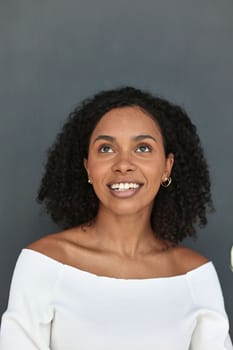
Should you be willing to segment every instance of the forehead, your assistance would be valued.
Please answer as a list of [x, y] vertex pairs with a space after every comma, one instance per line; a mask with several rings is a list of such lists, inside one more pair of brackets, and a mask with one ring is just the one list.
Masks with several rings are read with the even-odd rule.
[[148, 114], [139, 107], [135, 106], [136, 107], [127, 107], [115, 108], [105, 113], [97, 124], [92, 134], [92, 135], [96, 135], [102, 133], [113, 135], [120, 133], [127, 133], [132, 135], [148, 133], [152, 134], [161, 135], [160, 129], [158, 125], [154, 119]]

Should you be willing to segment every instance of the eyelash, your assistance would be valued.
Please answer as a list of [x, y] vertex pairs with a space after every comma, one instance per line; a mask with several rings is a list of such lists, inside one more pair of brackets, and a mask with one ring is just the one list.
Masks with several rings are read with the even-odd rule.
[[[136, 151], [137, 153], [148, 153], [152, 151], [152, 147], [150, 145], [146, 144], [141, 144], [137, 146]], [[98, 152], [103, 153], [113, 153], [113, 150], [111, 146], [106, 144], [103, 144], [105, 145], [101, 145], [98, 149]], [[149, 150], [142, 152], [144, 151], [141, 151], [137, 152], [137, 150], [141, 148], [142, 147], [146, 148]], [[104, 148], [112, 149], [111, 150], [110, 152], [106, 151], [104, 151]]]
[[106, 144], [102, 145], [101, 145], [98, 150], [100, 153], [112, 153], [112, 151], [110, 152], [106, 152], [102, 150], [105, 148], [113, 149], [112, 148], [112, 147]]
[[149, 150], [145, 152], [138, 152], [141, 153], [148, 153], [152, 151], [152, 147], [150, 145], [146, 144], [141, 144], [136, 148], [138, 149], [142, 147], [146, 148]]

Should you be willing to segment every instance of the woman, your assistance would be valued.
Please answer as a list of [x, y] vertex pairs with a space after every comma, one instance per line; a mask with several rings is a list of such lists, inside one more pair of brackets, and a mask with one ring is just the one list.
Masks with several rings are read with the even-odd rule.
[[140, 349], [181, 350], [232, 349], [221, 289], [213, 264], [200, 254], [180, 245], [184, 237], [196, 235], [194, 226], [197, 222], [202, 226], [207, 223], [206, 210], [212, 208], [208, 169], [195, 127], [181, 108], [148, 93], [129, 87], [109, 91], [105, 91], [83, 102], [69, 117], [50, 152], [38, 196], [39, 201], [44, 203], [53, 220], [61, 225], [66, 230], [43, 238], [31, 244], [21, 252], [15, 270], [12, 282], [8, 308], [2, 319], [1, 349], [46, 350], [90, 350]]

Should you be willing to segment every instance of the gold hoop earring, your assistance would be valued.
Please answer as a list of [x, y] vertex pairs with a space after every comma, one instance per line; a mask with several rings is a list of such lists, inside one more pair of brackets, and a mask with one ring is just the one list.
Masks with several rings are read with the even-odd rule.
[[172, 179], [169, 175], [169, 177], [166, 177], [165, 180], [161, 181], [161, 185], [165, 188], [169, 187], [172, 181]]

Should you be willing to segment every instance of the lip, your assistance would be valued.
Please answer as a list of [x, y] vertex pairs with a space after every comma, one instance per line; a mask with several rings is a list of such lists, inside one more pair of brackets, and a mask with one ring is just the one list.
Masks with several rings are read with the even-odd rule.
[[[108, 188], [113, 196], [119, 198], [129, 198], [135, 195], [140, 190], [143, 185], [143, 183], [137, 181], [131, 180], [126, 181], [128, 180], [121, 181], [117, 180], [118, 181], [113, 181], [107, 185]], [[115, 190], [111, 188], [111, 185], [116, 184], [118, 183], [135, 183], [139, 185], [140, 186], [136, 188], [132, 188], [123, 190]]]

